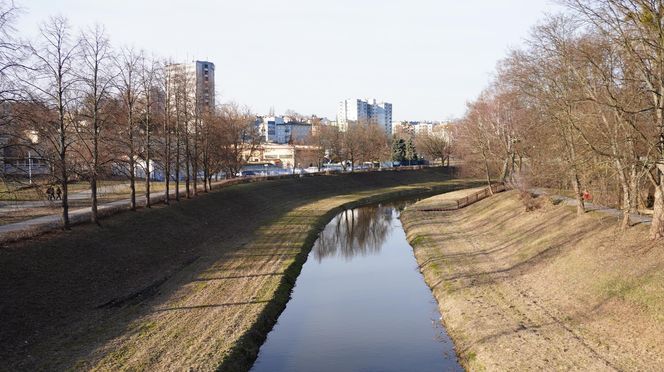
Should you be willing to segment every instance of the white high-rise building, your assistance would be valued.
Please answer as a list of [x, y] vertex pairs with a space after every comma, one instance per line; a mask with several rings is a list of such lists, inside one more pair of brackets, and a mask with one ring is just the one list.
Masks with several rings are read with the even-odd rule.
[[166, 68], [167, 72], [170, 76], [171, 82], [173, 89], [178, 83], [177, 74], [186, 74], [187, 88], [200, 110], [212, 110], [215, 106], [215, 67], [214, 63], [207, 61], [196, 61], [189, 63], [181, 63], [169, 64]]
[[376, 103], [375, 99], [374, 102], [368, 106], [369, 110], [369, 121], [383, 128], [387, 134], [392, 134], [392, 104], [384, 102]]
[[342, 131], [345, 131], [350, 123], [365, 124], [371, 123], [381, 126], [389, 135], [392, 131], [392, 104], [385, 102], [378, 102], [374, 99], [370, 101], [359, 99], [345, 99], [339, 103], [337, 118], [337, 124]]

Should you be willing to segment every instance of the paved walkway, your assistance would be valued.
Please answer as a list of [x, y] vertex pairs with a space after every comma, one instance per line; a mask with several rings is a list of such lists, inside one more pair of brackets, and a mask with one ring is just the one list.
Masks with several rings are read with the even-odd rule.
[[[565, 205], [576, 207], [578, 203], [576, 199], [559, 195], [552, 195], [542, 188], [535, 188], [530, 191], [538, 196], [545, 195], [549, 195], [552, 201], [561, 203]], [[613, 208], [611, 208], [595, 204], [591, 202], [585, 202], [584, 204], [586, 211], [593, 211], [606, 214], [617, 218], [622, 219], [623, 215], [623, 211]], [[635, 213], [630, 213], [630, 224], [642, 224], [647, 225], [651, 224], [652, 217]]]
[[[54, 206], [54, 214], [4, 225], [0, 225], [0, 242], [37, 235], [47, 231], [62, 227], [61, 211], [58, 204], [53, 201], [27, 201], [18, 207], [9, 205], [0, 204], [0, 213], [10, 211], [15, 211], [25, 209], [48, 206]], [[126, 210], [130, 209], [130, 198], [99, 204], [98, 209], [98, 213], [102, 216], [115, 213], [121, 210]], [[91, 217], [91, 207], [74, 208], [70, 209], [69, 215], [71, 224], [76, 224], [89, 221]], [[163, 201], [165, 197], [163, 190], [152, 194], [150, 198], [151, 203], [155, 204]], [[76, 196], [68, 200], [81, 200], [89, 198], [89, 190], [70, 194]], [[146, 205], [146, 197], [142, 194], [137, 194], [136, 199], [137, 206], [141, 207]], [[227, 182], [227, 180], [213, 182], [213, 187], [221, 184]], [[181, 184], [180, 192], [182, 198], [185, 191], [185, 186]], [[175, 198], [175, 190], [170, 191], [171, 200]], [[203, 192], [203, 187], [199, 185], [199, 192]], [[106, 187], [116, 187], [116, 185]]]
[[[51, 201], [30, 201], [28, 205], [43, 207], [45, 203], [51, 203], [56, 207], [52, 215], [29, 219], [11, 224], [0, 225], [0, 243], [13, 240], [35, 236], [51, 230], [57, 229], [62, 226], [61, 211], [56, 203]], [[211, 187], [214, 189], [241, 183], [255, 182], [270, 179], [290, 178], [303, 176], [287, 174], [287, 175], [245, 177], [213, 181]], [[99, 216], [107, 216], [121, 211], [130, 209], [130, 198], [99, 204], [98, 210]], [[91, 215], [91, 206], [77, 208], [73, 208], [68, 211], [71, 225], [90, 221]], [[164, 191], [152, 193], [150, 198], [151, 204], [156, 204], [164, 201], [165, 197]], [[144, 194], [136, 194], [136, 204], [140, 207], [145, 206], [146, 200]], [[89, 198], [89, 190], [72, 193], [78, 195], [79, 200]], [[174, 182], [169, 193], [171, 201], [175, 199]], [[186, 186], [182, 181], [180, 187], [180, 194], [183, 199]], [[198, 192], [203, 192], [204, 188], [202, 184], [198, 187]], [[0, 205], [0, 213], [6, 208]], [[118, 185], [109, 185], [110, 189]], [[5, 209], [11, 211], [16, 211], [16, 209]]]
[[[61, 201], [44, 199], [42, 200], [36, 200], [28, 201], [24, 200], [12, 201], [0, 201], [0, 213], [7, 212], [15, 212], [33, 208], [41, 208], [45, 207], [58, 208], [61, 206]], [[98, 187], [98, 195], [102, 195], [115, 192], [118, 188], [129, 187], [129, 183], [122, 183], [120, 184], [106, 185]], [[89, 189], [78, 191], [70, 192], [68, 198], [69, 201], [89, 200], [91, 193]], [[181, 186], [181, 191], [185, 190], [184, 186]], [[153, 194], [157, 194], [160, 192], [156, 192]]]

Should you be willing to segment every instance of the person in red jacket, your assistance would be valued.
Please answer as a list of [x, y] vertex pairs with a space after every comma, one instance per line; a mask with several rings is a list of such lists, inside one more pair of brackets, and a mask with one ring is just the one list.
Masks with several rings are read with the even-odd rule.
[[591, 200], [592, 198], [591, 194], [586, 190], [585, 189], [582, 195], [584, 202], [587, 202]]

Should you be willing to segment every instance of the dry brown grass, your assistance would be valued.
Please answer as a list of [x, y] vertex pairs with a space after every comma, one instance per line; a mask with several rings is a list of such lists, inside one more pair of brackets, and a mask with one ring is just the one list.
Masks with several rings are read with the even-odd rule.
[[46, 235], [32, 241], [12, 244], [0, 251], [0, 317], [3, 321], [3, 330], [0, 334], [0, 360], [9, 369], [102, 370], [215, 370], [247, 370], [255, 357], [259, 346], [287, 301], [289, 292], [317, 232], [340, 206], [408, 194], [439, 192], [467, 186], [463, 181], [451, 181], [440, 170], [431, 169], [417, 172], [393, 172], [277, 180], [236, 185], [171, 207], [120, 214], [103, 221], [102, 227], [81, 226], [68, 233], [60, 232]]
[[4, 212], [0, 215], [0, 225], [2, 225], [24, 221], [28, 219], [36, 218], [49, 215], [57, 214], [61, 209], [54, 207], [36, 207], [38, 208], [23, 209], [11, 210]]
[[592, 212], [577, 218], [572, 208], [544, 203], [540, 209], [527, 213], [516, 191], [512, 191], [487, 199], [460, 211], [448, 212], [421, 212], [411, 209], [402, 214], [402, 219], [426, 280], [439, 302], [444, 321], [465, 366], [470, 370], [660, 370], [664, 359], [664, 244], [647, 242], [647, 226], [636, 226], [623, 233], [615, 219]]

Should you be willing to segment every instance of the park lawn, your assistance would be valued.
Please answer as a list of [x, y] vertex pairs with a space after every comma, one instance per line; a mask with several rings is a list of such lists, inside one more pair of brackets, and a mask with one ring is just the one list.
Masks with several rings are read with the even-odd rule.
[[287, 302], [290, 291], [317, 233], [341, 207], [407, 195], [426, 195], [472, 186], [471, 182], [452, 180], [442, 168], [417, 171], [383, 172], [284, 179], [235, 185], [168, 207], [159, 206], [121, 214], [102, 220], [102, 226], [85, 225], [68, 232], [53, 233], [30, 241], [14, 243], [0, 250], [0, 296], [9, 306], [0, 306], [3, 330], [0, 334], [0, 359], [11, 369], [138, 370], [247, 370], [256, 356], [259, 347]]
[[[23, 183], [8, 182], [10, 183], [0, 183], [0, 201], [39, 201], [47, 199], [46, 190], [47, 186], [44, 182], [35, 183], [33, 188]], [[88, 182], [73, 182], [68, 185], [68, 193], [75, 193], [89, 190], [90, 186]], [[99, 180], [99, 187], [121, 185], [128, 182], [124, 180]]]
[[616, 219], [593, 211], [577, 218], [574, 208], [553, 204], [542, 198], [543, 208], [528, 213], [514, 190], [484, 200], [460, 210], [448, 212], [425, 212], [421, 207], [437, 197], [414, 204], [403, 213], [401, 218], [421, 269], [439, 304], [447, 330], [454, 342], [462, 364], [469, 370], [661, 370], [664, 360], [664, 243], [648, 241], [648, 226], [638, 225], [622, 232]]

